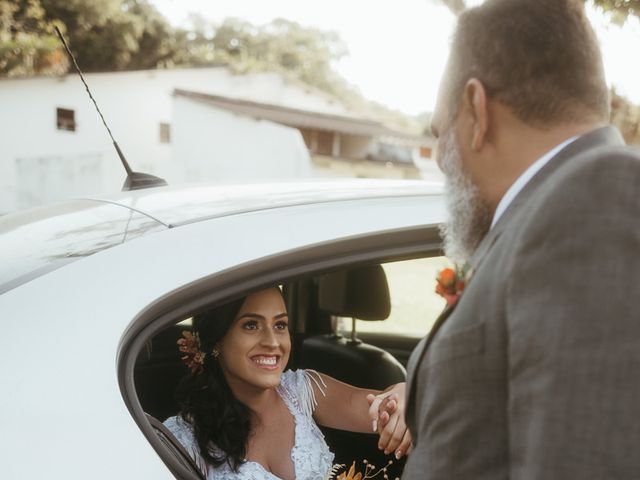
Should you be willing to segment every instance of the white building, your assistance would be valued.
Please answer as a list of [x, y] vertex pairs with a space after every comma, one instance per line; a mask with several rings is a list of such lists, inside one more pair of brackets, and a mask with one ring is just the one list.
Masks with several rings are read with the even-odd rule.
[[[177, 89], [174, 93], [174, 116], [177, 125], [183, 125], [180, 113], [183, 109], [189, 109], [185, 119], [191, 117], [191, 109], [198, 108], [200, 112], [218, 116], [227, 112], [254, 122], [272, 122], [299, 130], [313, 161], [313, 176], [326, 176], [380, 178], [421, 178], [440, 179], [435, 162], [431, 159], [434, 142], [432, 137], [416, 136], [393, 130], [374, 120], [348, 115], [314, 111], [280, 105]], [[194, 158], [206, 150], [205, 143], [209, 142], [209, 149], [215, 150], [215, 137], [205, 138], [190, 129], [173, 150], [178, 164], [181, 158]], [[264, 153], [269, 154], [272, 149], [267, 149]]]
[[[358, 118], [332, 97], [300, 83], [287, 80], [275, 73], [235, 75], [225, 67], [98, 73], [84, 75], [113, 134], [133, 169], [160, 176], [172, 184], [187, 182], [264, 179], [334, 175], [357, 176], [419, 176], [414, 162], [396, 169], [389, 161], [367, 160], [380, 138], [386, 137], [411, 143], [414, 153], [425, 140], [395, 133], [376, 122]], [[0, 126], [2, 146], [0, 153], [0, 214], [68, 197], [120, 190], [126, 174], [78, 75], [70, 74], [62, 77], [42, 77], [0, 80]], [[269, 114], [263, 111], [302, 112], [312, 123], [310, 128]], [[239, 108], [243, 103], [252, 105], [251, 109]], [[368, 170], [362, 165], [371, 164]]]

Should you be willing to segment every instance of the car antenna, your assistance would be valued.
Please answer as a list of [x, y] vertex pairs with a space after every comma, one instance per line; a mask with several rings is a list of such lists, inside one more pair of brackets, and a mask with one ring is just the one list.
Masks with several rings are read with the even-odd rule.
[[125, 191], [141, 189], [159, 186], [166, 186], [167, 182], [163, 179], [150, 174], [139, 172], [134, 172], [131, 168], [123, 154], [104, 118], [90, 90], [78, 65], [76, 60], [59, 28], [55, 25], [55, 29], [64, 47], [83, 83], [87, 92], [95, 107], [112, 141], [118, 155], [127, 173], [127, 177], [121, 190]]

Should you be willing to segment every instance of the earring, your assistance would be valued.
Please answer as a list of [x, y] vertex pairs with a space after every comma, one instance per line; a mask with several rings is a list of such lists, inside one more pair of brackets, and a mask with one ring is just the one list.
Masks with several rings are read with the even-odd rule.
[[220, 353], [215, 347], [212, 351], [212, 354], [215, 359], [217, 359], [219, 357]]

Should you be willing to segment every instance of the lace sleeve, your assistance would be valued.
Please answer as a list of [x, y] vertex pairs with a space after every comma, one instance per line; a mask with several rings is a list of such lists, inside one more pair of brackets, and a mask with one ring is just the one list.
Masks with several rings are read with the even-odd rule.
[[[326, 390], [327, 386], [319, 373], [314, 370], [301, 370], [296, 371], [297, 377], [297, 383], [300, 407], [308, 417], [312, 417], [315, 410], [318, 404], [316, 396], [316, 391], [320, 392], [322, 396], [326, 396]], [[316, 388], [314, 390], [314, 384]]]
[[181, 444], [194, 461], [202, 473], [206, 476], [207, 474], [207, 468], [206, 463], [200, 454], [200, 451], [194, 437], [192, 428], [190, 424], [180, 417], [174, 416], [167, 419], [163, 422], [165, 426]]

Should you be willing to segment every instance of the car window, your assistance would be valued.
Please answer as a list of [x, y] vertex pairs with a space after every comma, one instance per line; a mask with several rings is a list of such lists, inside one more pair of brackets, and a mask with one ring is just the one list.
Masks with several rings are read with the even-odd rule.
[[186, 318], [183, 320], [177, 323], [177, 325], [187, 327], [191, 327], [193, 323], [193, 317], [189, 316], [191, 317]]
[[[445, 307], [445, 300], [435, 293], [436, 275], [439, 270], [450, 265], [449, 261], [444, 257], [433, 257], [394, 262], [382, 264], [389, 285], [391, 304], [391, 312], [389, 318], [383, 321], [357, 321], [356, 332], [374, 332], [416, 337], [423, 337], [431, 328], [436, 319]], [[350, 335], [352, 322], [350, 318], [338, 318], [338, 331], [344, 335]]]

